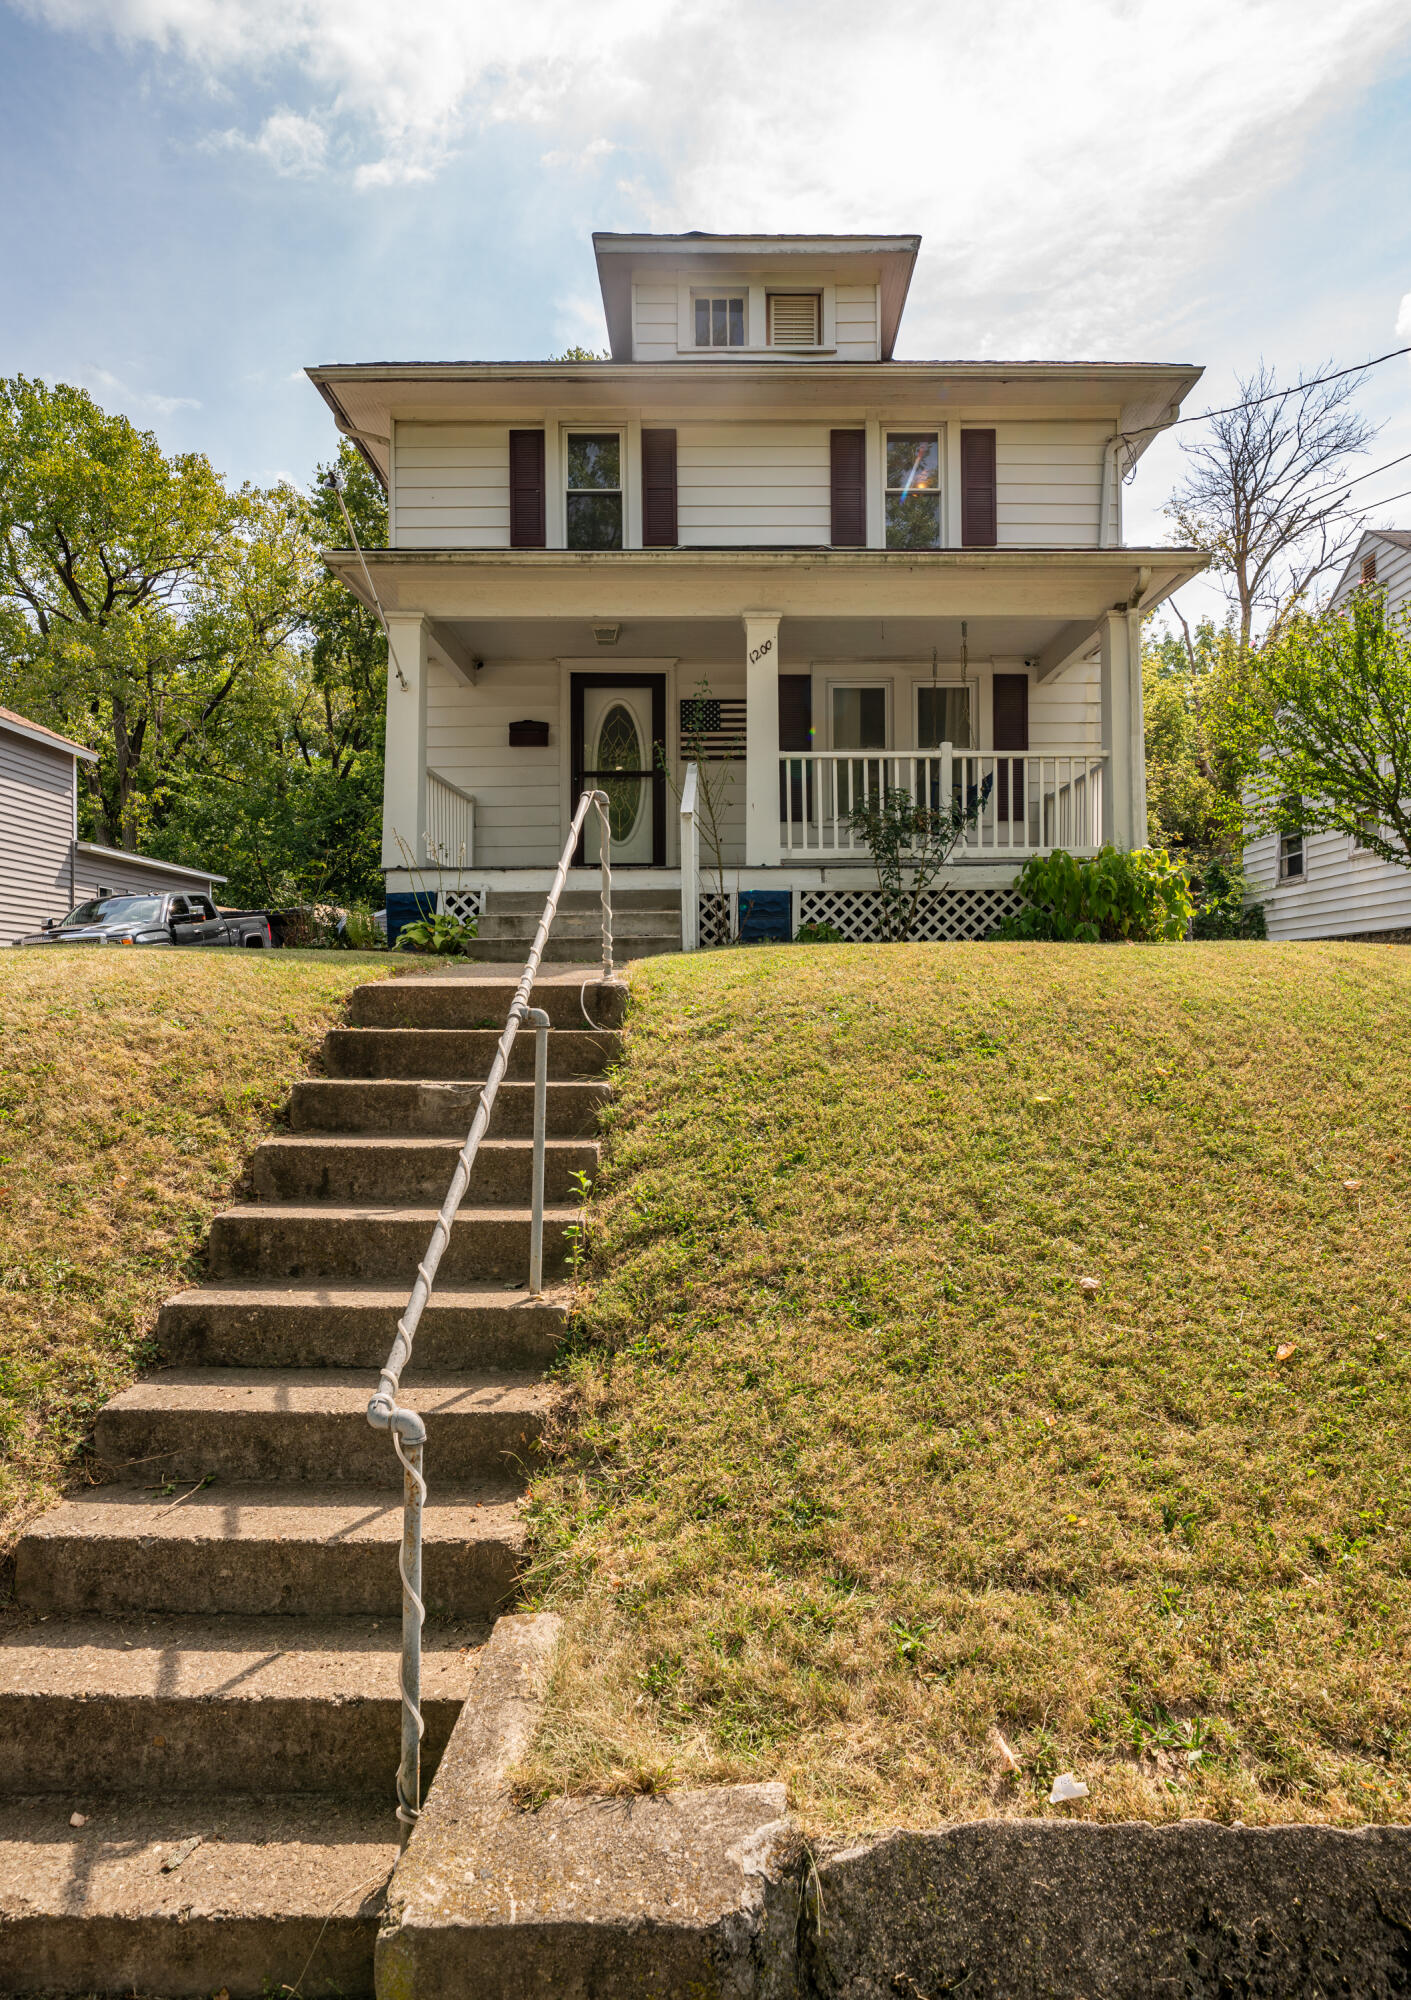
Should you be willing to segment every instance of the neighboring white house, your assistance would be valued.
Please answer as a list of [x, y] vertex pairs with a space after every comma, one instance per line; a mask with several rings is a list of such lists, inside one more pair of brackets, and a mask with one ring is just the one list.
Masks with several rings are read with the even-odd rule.
[[[718, 934], [718, 914], [689, 865], [692, 832], [675, 807], [687, 736], [730, 771], [728, 883], [768, 904], [777, 935], [812, 917], [866, 937], [877, 916], [870, 861], [845, 824], [850, 803], [885, 781], [930, 800], [984, 794], [985, 813], [949, 873], [957, 892], [929, 912], [931, 935], [980, 935], [1010, 906], [1017, 867], [1035, 850], [1146, 840], [1140, 618], [1206, 564], [1200, 552], [1122, 544], [1122, 481], [1200, 377], [1195, 366], [1125, 362], [902, 361], [892, 358], [920, 238], [912, 236], [711, 236], [594, 236], [612, 359], [603, 362], [431, 362], [322, 366], [308, 374], [389, 491], [389, 549], [328, 552], [329, 566], [367, 603], [378, 597], [391, 633], [383, 850], [393, 931], [431, 880], [451, 909], [545, 889], [583, 785], [602, 784], [612, 796], [612, 856], [636, 888], [682, 899], [681, 936]], [[578, 863], [597, 858], [591, 826]]]
[[[1354, 937], [1411, 941], [1411, 869], [1398, 867], [1359, 847], [1354, 839], [1342, 833], [1319, 833], [1303, 838], [1269, 834], [1249, 842], [1244, 851], [1244, 866], [1252, 894], [1264, 904], [1271, 939]], [[1390, 610], [1411, 603], [1411, 530], [1370, 529], [1364, 532], [1329, 602], [1340, 607], [1361, 587], [1384, 589]]]
[[77, 840], [77, 778], [79, 762], [96, 763], [97, 753], [9, 710], [0, 707], [0, 946], [39, 929], [47, 918], [60, 918], [82, 901], [100, 894], [193, 887], [210, 895], [224, 877]]

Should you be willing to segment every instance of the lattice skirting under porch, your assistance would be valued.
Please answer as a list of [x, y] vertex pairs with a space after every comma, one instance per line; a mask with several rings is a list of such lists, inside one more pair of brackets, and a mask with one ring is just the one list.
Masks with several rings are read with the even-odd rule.
[[[1022, 907], [1023, 897], [1013, 888], [969, 889], [959, 888], [946, 892], [934, 891], [922, 898], [915, 934], [919, 941], [976, 941], [987, 937], [1006, 916]], [[883, 940], [882, 898], [876, 889], [803, 889], [794, 893], [793, 924], [826, 923], [841, 933], [845, 942], [874, 942]], [[735, 926], [734, 898], [710, 894], [701, 896], [699, 910], [700, 944], [705, 947], [729, 943]]]
[[440, 897], [441, 912], [464, 922], [479, 918], [483, 913], [485, 898], [484, 891], [479, 889], [442, 889]]

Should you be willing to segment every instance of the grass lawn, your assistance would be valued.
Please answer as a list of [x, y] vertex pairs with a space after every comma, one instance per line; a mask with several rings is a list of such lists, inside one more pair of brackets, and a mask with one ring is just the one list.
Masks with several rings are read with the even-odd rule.
[[0, 1558], [9, 1551], [23, 1522], [51, 1502], [80, 1464], [93, 1412], [150, 1360], [149, 1340], [161, 1300], [198, 1274], [198, 1247], [211, 1216], [227, 1201], [249, 1154], [355, 986], [392, 969], [386, 957], [351, 953], [157, 952], [147, 957], [113, 949], [0, 951]]
[[[1411, 1611], [1407, 1527], [1411, 1346], [1411, 951], [1376, 946], [1239, 944], [1156, 948], [1033, 946], [774, 948], [651, 961], [633, 968], [635, 1007], [582, 1286], [584, 1328], [562, 1368], [573, 1395], [557, 1458], [534, 1481], [535, 1601], [567, 1612], [568, 1642], [541, 1738], [521, 1774], [525, 1796], [779, 1776], [815, 1832], [1055, 1810], [1093, 1819], [1411, 1820]], [[1052, 1776], [1069, 1770], [1091, 1788], [1078, 1807], [1047, 1806]]]

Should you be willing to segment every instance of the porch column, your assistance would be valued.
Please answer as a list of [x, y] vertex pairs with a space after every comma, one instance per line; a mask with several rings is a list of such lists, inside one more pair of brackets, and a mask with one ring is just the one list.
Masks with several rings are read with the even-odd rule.
[[1143, 708], [1141, 682], [1141, 613], [1115, 610], [1105, 615], [1101, 628], [1101, 700], [1103, 749], [1109, 761], [1103, 795], [1103, 839], [1124, 850], [1144, 846], [1147, 841]]
[[744, 615], [746, 655], [746, 802], [745, 861], [747, 866], [778, 865], [780, 853], [778, 689], [780, 613], [747, 611]]
[[421, 614], [394, 613], [388, 615], [389, 645], [382, 849], [382, 865], [387, 869], [425, 868], [427, 729], [427, 622]]

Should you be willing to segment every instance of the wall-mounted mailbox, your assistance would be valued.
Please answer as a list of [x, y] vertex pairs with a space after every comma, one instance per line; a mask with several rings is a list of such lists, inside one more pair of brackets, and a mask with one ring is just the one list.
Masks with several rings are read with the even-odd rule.
[[549, 743], [549, 722], [540, 720], [520, 720], [509, 723], [509, 747], [547, 747]]

